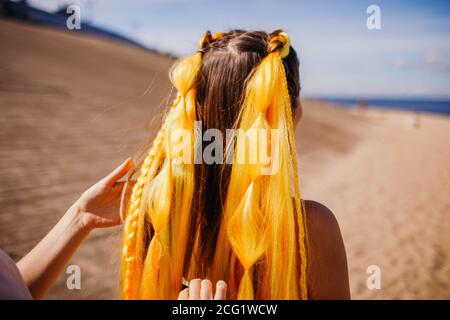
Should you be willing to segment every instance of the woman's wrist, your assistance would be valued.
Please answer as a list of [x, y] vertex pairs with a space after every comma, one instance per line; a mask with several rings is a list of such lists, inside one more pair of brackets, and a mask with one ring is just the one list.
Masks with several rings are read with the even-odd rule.
[[76, 230], [83, 233], [88, 233], [95, 228], [93, 221], [89, 217], [89, 213], [85, 212], [82, 205], [79, 200], [73, 204], [66, 213], [71, 222], [71, 223]]

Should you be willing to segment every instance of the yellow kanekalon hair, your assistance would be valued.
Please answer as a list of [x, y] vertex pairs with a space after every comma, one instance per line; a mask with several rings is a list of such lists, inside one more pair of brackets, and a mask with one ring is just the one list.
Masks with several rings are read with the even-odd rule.
[[165, 126], [163, 125], [156, 137], [141, 167], [140, 175], [133, 188], [128, 207], [126, 219], [124, 225], [124, 233], [122, 257], [122, 276], [122, 299], [133, 299], [137, 298], [143, 261], [143, 244], [144, 239], [138, 239], [139, 235], [143, 235], [144, 223], [143, 216], [140, 209], [141, 205], [142, 192], [147, 179], [153, 177], [158, 163], [162, 156], [162, 142], [165, 131]]
[[[223, 265], [228, 265], [228, 270], [235, 267], [226, 251], [227, 246], [223, 243], [228, 240], [243, 269], [237, 296], [238, 299], [255, 299], [252, 272], [253, 267], [260, 259], [269, 277], [258, 279], [258, 289], [261, 298], [276, 299], [307, 299], [305, 232], [299, 193], [294, 134], [286, 76], [282, 58], [289, 53], [289, 38], [286, 33], [282, 32], [270, 39], [269, 53], [260, 63], [247, 83], [244, 101], [236, 127], [239, 131], [234, 152], [234, 159], [223, 216], [223, 221], [219, 234], [213, 270], [224, 270]], [[261, 162], [261, 148], [265, 148], [262, 154], [269, 154], [274, 167], [272, 172], [267, 172], [266, 164]], [[257, 140], [255, 144], [248, 144], [247, 138], [253, 133]], [[297, 248], [299, 248], [301, 268], [300, 278], [298, 274]], [[295, 224], [297, 220], [299, 232], [297, 237]], [[268, 138], [269, 143], [264, 143], [263, 137]], [[255, 163], [249, 159], [259, 159]], [[240, 161], [243, 156], [247, 161]]]
[[[208, 272], [208, 278], [212, 280], [228, 280], [229, 296], [241, 299], [307, 299], [305, 229], [299, 192], [296, 153], [290, 100], [283, 60], [289, 53], [290, 42], [287, 33], [279, 32], [269, 39], [268, 53], [253, 71], [246, 84], [245, 95], [235, 128], [237, 132], [235, 146], [230, 146], [234, 159], [218, 233], [213, 264]], [[222, 32], [211, 35], [208, 31], [200, 41], [200, 51], [180, 61], [171, 69], [170, 78], [178, 92], [177, 96], [144, 160], [127, 205], [122, 254], [122, 299], [176, 299], [182, 281], [188, 236], [194, 240], [192, 256], [198, 256], [196, 243], [202, 239], [199, 234], [189, 234], [192, 199], [194, 195], [194, 122], [196, 118], [196, 83], [205, 46], [221, 38]], [[190, 274], [196, 271], [194, 258], [187, 269]], [[255, 288], [254, 273], [257, 268], [259, 277]], [[269, 162], [262, 155], [268, 155]]]
[[[196, 96], [195, 83], [201, 63], [202, 54], [206, 41], [211, 42], [221, 37], [220, 33], [213, 35], [208, 33], [200, 40], [200, 51], [177, 62], [171, 70], [170, 79], [178, 92], [177, 97], [142, 165], [140, 173], [129, 200], [124, 230], [122, 261], [122, 299], [173, 299], [177, 297], [179, 286], [182, 281], [185, 251], [187, 240], [192, 197], [194, 190], [194, 129]], [[149, 224], [154, 234], [147, 248], [148, 232]]]

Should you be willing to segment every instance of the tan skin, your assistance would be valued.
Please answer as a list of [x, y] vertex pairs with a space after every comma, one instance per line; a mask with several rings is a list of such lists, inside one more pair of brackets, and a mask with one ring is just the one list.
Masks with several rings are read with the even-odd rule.
[[[42, 298], [58, 277], [82, 242], [93, 229], [111, 227], [122, 223], [119, 210], [121, 194], [123, 185], [119, 180], [126, 175], [133, 166], [132, 160], [128, 159], [111, 173], [84, 192], [46, 236], [24, 257], [17, 264], [20, 273], [33, 298], [38, 299]], [[308, 248], [309, 248], [308, 285], [313, 299], [349, 299], [350, 295], [346, 255], [338, 224], [332, 212], [327, 208], [319, 203], [312, 201], [305, 201], [306, 209]], [[223, 281], [218, 281], [213, 290], [213, 284], [207, 279], [195, 279], [190, 281], [189, 287], [180, 292], [179, 299], [185, 299], [194, 300], [198, 299], [207, 300], [213, 299], [220, 300], [226, 299], [227, 284]], [[294, 117], [295, 125], [300, 121], [302, 111], [300, 102]], [[7, 282], [4, 286], [11, 286], [11, 282]]]

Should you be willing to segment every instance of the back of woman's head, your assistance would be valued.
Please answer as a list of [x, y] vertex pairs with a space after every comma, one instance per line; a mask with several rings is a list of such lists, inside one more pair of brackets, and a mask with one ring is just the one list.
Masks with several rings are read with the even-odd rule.
[[248, 299], [258, 298], [285, 299], [307, 298], [306, 285], [306, 253], [303, 215], [298, 187], [294, 136], [291, 109], [296, 107], [300, 88], [298, 59], [287, 34], [280, 29], [271, 33], [234, 30], [228, 32], [212, 34], [208, 32], [201, 38], [198, 52], [177, 62], [172, 69], [170, 76], [178, 94], [142, 164], [137, 181], [127, 202], [122, 261], [122, 297], [128, 299], [148, 298], [153, 299], [176, 298], [180, 288], [182, 277], [192, 278], [199, 277], [227, 281], [231, 298]]
[[[278, 30], [270, 34], [262, 31], [247, 32], [242, 30], [233, 30], [223, 34], [217, 39], [212, 39], [207, 32], [202, 46], [203, 56], [197, 82], [197, 88], [198, 114], [201, 118], [204, 126], [218, 128], [231, 128], [240, 109], [242, 96], [247, 78], [259, 63], [269, 52], [270, 38], [282, 31]], [[293, 109], [297, 106], [296, 101], [300, 91], [299, 74], [299, 63], [294, 49], [290, 47], [290, 52], [283, 60], [286, 67], [287, 79]]]

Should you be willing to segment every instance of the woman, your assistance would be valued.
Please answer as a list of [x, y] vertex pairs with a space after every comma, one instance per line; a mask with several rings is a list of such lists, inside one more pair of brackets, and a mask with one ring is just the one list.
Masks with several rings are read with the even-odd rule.
[[[127, 299], [156, 299], [193, 298], [212, 286], [210, 281], [200, 282], [199, 278], [226, 282], [230, 299], [343, 299], [350, 298], [345, 250], [337, 223], [332, 213], [320, 203], [300, 200], [294, 132], [294, 125], [301, 117], [299, 73], [299, 62], [287, 34], [280, 29], [270, 33], [233, 30], [212, 35], [209, 31], [201, 38], [198, 52], [177, 62], [171, 71], [170, 78], [177, 91], [177, 95], [152, 145], [143, 157], [136, 183], [124, 199], [124, 234], [122, 260], [122, 298]], [[188, 288], [178, 293], [181, 282], [192, 279]], [[223, 133], [230, 129], [235, 133], [230, 140]], [[214, 147], [208, 143], [214, 140]]]

